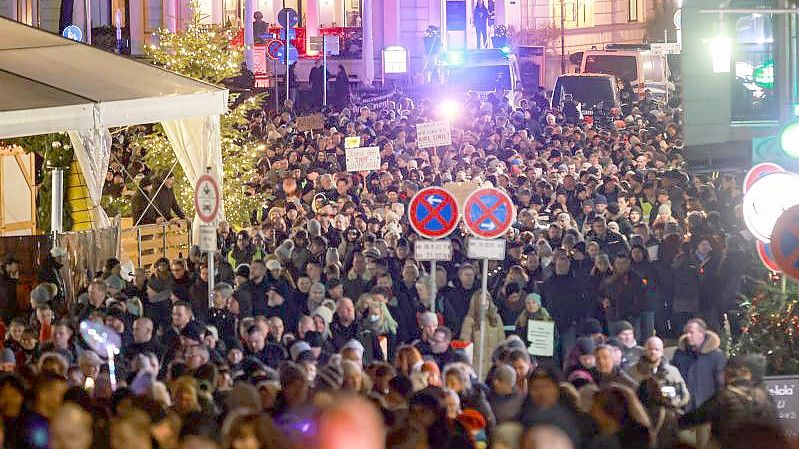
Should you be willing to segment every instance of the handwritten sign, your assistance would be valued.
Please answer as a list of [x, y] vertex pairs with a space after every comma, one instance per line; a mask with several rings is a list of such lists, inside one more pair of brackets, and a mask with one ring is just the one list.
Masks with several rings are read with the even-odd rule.
[[418, 148], [427, 148], [431, 147], [451, 145], [451, 127], [449, 122], [442, 121], [420, 123], [416, 125], [417, 137], [417, 144]]
[[773, 400], [777, 410], [777, 416], [788, 438], [793, 439], [799, 436], [799, 376], [772, 376], [765, 378], [766, 387]]
[[361, 147], [361, 137], [359, 136], [350, 136], [345, 138], [345, 149]]
[[325, 117], [321, 114], [313, 114], [311, 115], [301, 116], [297, 118], [296, 123], [296, 129], [301, 132], [303, 131], [324, 129]]
[[359, 148], [350, 148], [345, 150], [345, 154], [347, 171], [351, 172], [366, 171], [375, 171], [380, 169], [381, 166], [380, 147], [361, 147]]
[[528, 320], [527, 333], [527, 338], [530, 343], [528, 350], [529, 353], [536, 356], [551, 357], [554, 353], [554, 322], [548, 321]]

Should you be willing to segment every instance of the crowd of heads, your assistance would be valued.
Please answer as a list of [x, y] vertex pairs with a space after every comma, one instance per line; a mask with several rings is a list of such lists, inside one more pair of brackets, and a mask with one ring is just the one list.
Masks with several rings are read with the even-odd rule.
[[[326, 111], [324, 130], [297, 132], [290, 101], [282, 111], [253, 118], [264, 141], [258, 174], [248, 186], [262, 201], [245, 226], [218, 225], [214, 286], [209, 295], [207, 255], [194, 247], [186, 257], [125, 271], [115, 258], [95, 273], [82, 295], [69, 300], [52, 273], [42, 275], [27, 307], [6, 308], [0, 401], [7, 447], [162, 447], [286, 448], [295, 446], [379, 448], [517, 447], [605, 447], [609, 438], [625, 438], [621, 447], [665, 447], [659, 440], [676, 442], [678, 416], [695, 411], [726, 385], [720, 381], [710, 391], [679, 374], [701, 359], [719, 380], [725, 368], [714, 330], [736, 305], [744, 254], [740, 243], [740, 188], [734, 176], [709, 177], [690, 172], [683, 164], [679, 110], [645, 99], [625, 111], [610, 109], [608, 119], [570, 123], [538, 95], [511, 108], [500, 93], [483, 98], [470, 94], [462, 98], [462, 114], [451, 123], [452, 145], [419, 149], [414, 126], [437, 119], [436, 101], [397, 98], [382, 105]], [[414, 259], [415, 233], [409, 225], [406, 206], [413, 195], [426, 186], [444, 186], [460, 198], [482, 185], [502, 188], [512, 197], [518, 218], [506, 235], [507, 259], [489, 262], [485, 281], [480, 263], [466, 258], [467, 232], [462, 225], [450, 237], [453, 256], [431, 272], [429, 263]], [[372, 172], [346, 172], [345, 137], [359, 137], [361, 146], [379, 146], [382, 168]], [[86, 320], [107, 326], [121, 337], [120, 349], [113, 357], [93, 350], [78, 325]], [[750, 360], [730, 366], [728, 385], [744, 379], [747, 387], [760, 388], [759, 364]], [[552, 348], [539, 349], [529, 326], [552, 322]], [[8, 256], [0, 270], [0, 288], [14, 287], [18, 263]], [[668, 363], [662, 338], [680, 338], [673, 366]], [[66, 255], [55, 250], [49, 258], [58, 265]], [[665, 431], [661, 409], [675, 422]]]

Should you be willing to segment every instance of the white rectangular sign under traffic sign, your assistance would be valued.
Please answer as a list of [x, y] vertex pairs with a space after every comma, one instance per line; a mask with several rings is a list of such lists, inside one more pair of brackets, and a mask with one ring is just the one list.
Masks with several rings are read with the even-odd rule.
[[380, 169], [381, 166], [380, 147], [360, 147], [358, 148], [353, 148], [345, 149], [346, 166], [347, 172], [370, 171], [375, 171]]
[[451, 124], [446, 121], [438, 121], [434, 122], [419, 123], [416, 127], [417, 135], [417, 148], [425, 148], [451, 145]]
[[483, 239], [469, 238], [467, 242], [467, 257], [471, 259], [504, 260], [506, 252], [506, 241], [503, 239]]
[[414, 241], [414, 258], [419, 261], [450, 261], [452, 258], [452, 246], [450, 240], [433, 240], [422, 239]]
[[208, 252], [217, 251], [217, 235], [216, 226], [213, 225], [201, 224], [199, 228], [199, 247], [201, 251]]

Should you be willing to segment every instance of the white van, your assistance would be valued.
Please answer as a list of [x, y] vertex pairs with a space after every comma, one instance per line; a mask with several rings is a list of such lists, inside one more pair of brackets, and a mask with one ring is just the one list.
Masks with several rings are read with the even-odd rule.
[[637, 95], [642, 98], [646, 90], [650, 91], [652, 97], [659, 100], [663, 100], [672, 94], [673, 86], [669, 81], [670, 75], [666, 55], [648, 50], [590, 50], [583, 53], [580, 69], [581, 73], [601, 73], [613, 75], [620, 79], [628, 81]]
[[447, 89], [456, 92], [466, 92], [470, 91], [485, 95], [494, 92], [499, 88], [509, 91], [512, 105], [517, 92], [521, 92], [520, 75], [518, 62], [514, 54], [500, 49], [484, 50], [461, 51], [455, 50], [447, 52], [442, 59], [441, 64], [442, 72]]

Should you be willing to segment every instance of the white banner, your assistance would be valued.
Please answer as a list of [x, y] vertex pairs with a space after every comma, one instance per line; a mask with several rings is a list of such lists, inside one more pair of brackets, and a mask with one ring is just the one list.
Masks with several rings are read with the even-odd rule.
[[345, 150], [346, 165], [347, 171], [351, 172], [366, 171], [375, 171], [380, 169], [381, 166], [380, 147], [361, 147], [359, 148], [350, 148]]
[[417, 148], [423, 148], [451, 145], [451, 126], [449, 122], [443, 121], [439, 121], [435, 122], [418, 123], [416, 127], [417, 135]]

